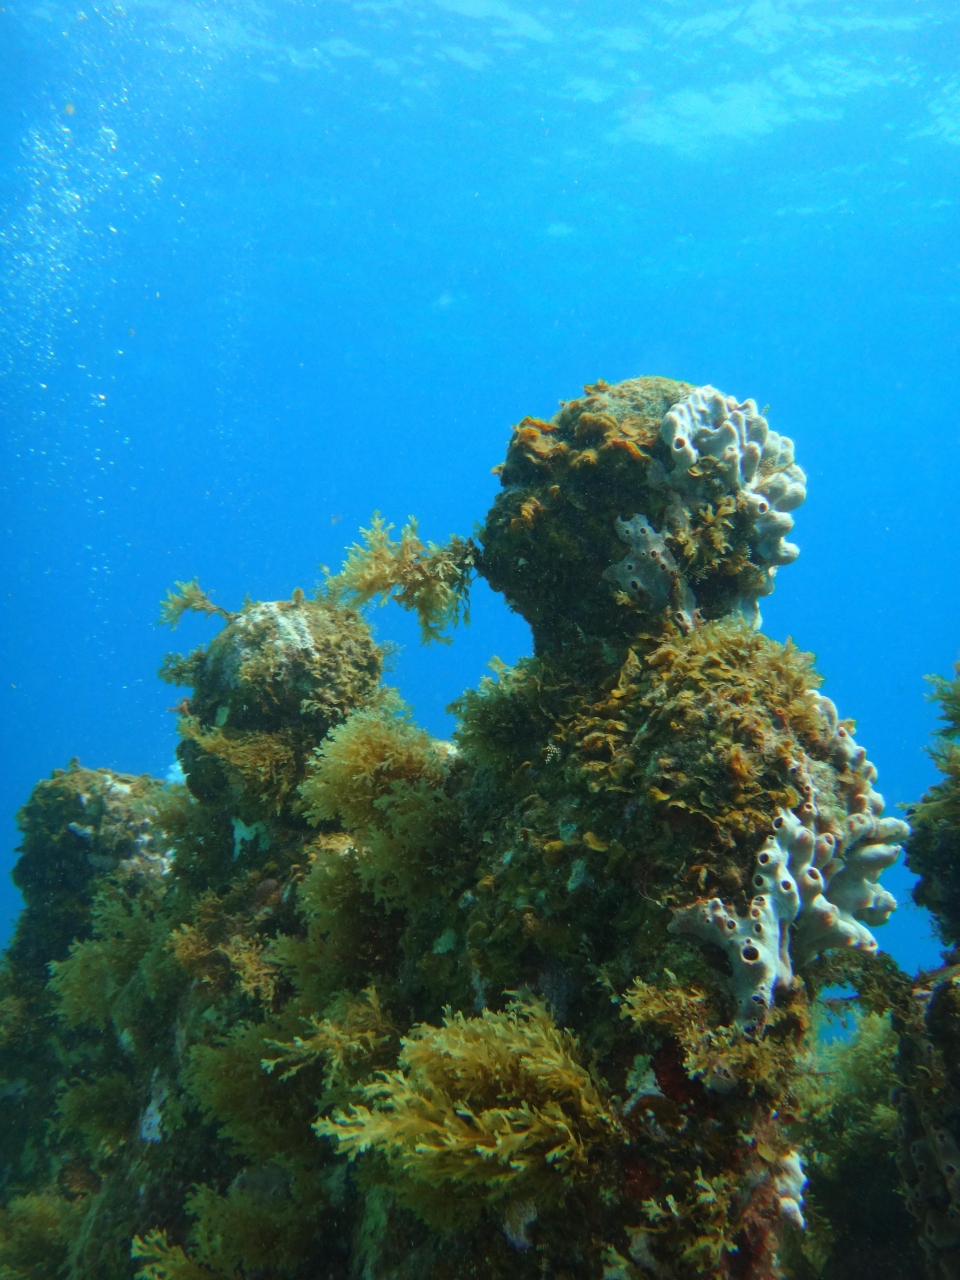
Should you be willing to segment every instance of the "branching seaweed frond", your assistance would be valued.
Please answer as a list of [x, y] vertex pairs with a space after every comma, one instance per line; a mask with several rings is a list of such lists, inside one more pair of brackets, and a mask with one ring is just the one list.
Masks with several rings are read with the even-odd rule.
[[385, 523], [379, 513], [375, 513], [369, 529], [361, 529], [363, 542], [352, 545], [340, 573], [328, 577], [325, 584], [327, 595], [336, 602], [361, 607], [378, 597], [382, 605], [392, 598], [405, 609], [416, 612], [423, 644], [434, 641], [449, 643], [450, 637], [444, 633], [461, 621], [469, 622], [469, 590], [475, 564], [476, 548], [471, 540], [453, 536], [444, 544], [424, 543], [418, 536], [416, 519], [411, 517], [401, 530], [399, 543], [389, 536], [394, 525]]
[[210, 1280], [214, 1273], [191, 1260], [180, 1246], [169, 1244], [166, 1231], [152, 1229], [143, 1239], [138, 1235], [134, 1237], [131, 1247], [131, 1257], [142, 1262], [135, 1274], [135, 1280]]
[[385, 1018], [375, 987], [370, 986], [361, 993], [362, 999], [346, 999], [333, 1015], [320, 1019], [315, 1017], [305, 1020], [310, 1033], [303, 1037], [297, 1036], [290, 1042], [266, 1040], [267, 1048], [277, 1051], [277, 1056], [263, 1059], [260, 1066], [271, 1075], [279, 1068], [284, 1068], [278, 1079], [288, 1081], [302, 1069], [320, 1061], [324, 1066], [326, 1088], [331, 1092], [349, 1085], [373, 1055], [393, 1041], [395, 1046], [395, 1033]]
[[228, 621], [235, 619], [238, 615], [214, 604], [200, 586], [198, 580], [195, 578], [187, 582], [176, 581], [173, 589], [168, 589], [165, 599], [161, 602], [160, 609], [159, 625], [168, 625], [174, 630], [184, 614], [190, 612], [199, 612], [207, 615], [218, 614]]
[[218, 757], [225, 762], [232, 774], [239, 778], [243, 786], [280, 812], [297, 779], [297, 760], [294, 734], [281, 730], [275, 733], [229, 730], [203, 726], [195, 717], [184, 715], [178, 720], [178, 729], [183, 738], [192, 740], [205, 752]]
[[580, 1060], [577, 1041], [568, 1031], [558, 1028], [545, 1005], [515, 1001], [503, 1013], [486, 1010], [477, 1018], [447, 1011], [441, 1027], [420, 1024], [403, 1041], [397, 1070], [379, 1073], [379, 1079], [362, 1090], [371, 1106], [357, 1105], [314, 1123], [317, 1134], [337, 1139], [340, 1151], [351, 1159], [373, 1149], [385, 1157], [395, 1172], [428, 1187], [480, 1191], [493, 1200], [515, 1191], [519, 1180], [557, 1188], [588, 1167], [590, 1150], [619, 1131], [619, 1121], [607, 1105], [596, 1082]]
[[717, 1025], [717, 1016], [707, 992], [678, 986], [661, 987], [636, 979], [623, 995], [621, 1016], [630, 1020], [640, 1029], [650, 1024], [658, 1024], [674, 1037], [681, 1049], [684, 1071], [690, 1080], [698, 1079], [721, 1091], [740, 1084], [752, 1092], [759, 1088], [771, 1093], [782, 1091], [792, 1076], [801, 1047], [805, 1021], [796, 1011], [776, 1010], [762, 1037], [752, 1036], [736, 1025]]
[[950, 680], [938, 675], [926, 677], [933, 687], [928, 696], [930, 700], [938, 702], [941, 708], [940, 718], [945, 722], [945, 726], [938, 731], [938, 736], [952, 740], [960, 739], [960, 661], [955, 666], [955, 678]]

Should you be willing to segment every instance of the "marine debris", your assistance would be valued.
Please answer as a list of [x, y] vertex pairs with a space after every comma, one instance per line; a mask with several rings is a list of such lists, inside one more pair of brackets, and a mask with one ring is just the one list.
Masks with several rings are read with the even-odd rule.
[[[316, 594], [222, 610], [194, 583], [178, 584], [162, 608], [172, 625], [190, 610], [224, 617], [210, 646], [167, 658], [160, 675], [189, 690], [179, 709], [181, 786], [74, 767], [37, 787], [20, 817], [25, 837], [17, 875], [28, 901], [1, 969], [5, 1191], [0, 1258], [3, 1279], [203, 1280], [538, 1278], [768, 1280], [830, 1275], [830, 1203], [804, 1207], [808, 1168], [827, 1202], [834, 1184], [815, 1168], [809, 1073], [817, 1059], [815, 996], [836, 949], [864, 974], [883, 971], [872, 932], [896, 905], [878, 881], [908, 828], [884, 816], [873, 767], [825, 696], [809, 655], [762, 635], [756, 605], [796, 550], [784, 540], [806, 489], [789, 441], [771, 431], [753, 403], [658, 377], [591, 386], [548, 422], [526, 418], [512, 433], [497, 498], [478, 537], [424, 545], [411, 522], [395, 542], [379, 517]], [[535, 653], [459, 698], [454, 742], [431, 739], [382, 680], [383, 656], [360, 609], [380, 597], [416, 611], [425, 640], [442, 638], [464, 614], [472, 574], [481, 573], [532, 625]], [[105, 814], [84, 834], [81, 788]], [[839, 1169], [855, 1158], [841, 1138], [823, 1145]], [[44, 896], [68, 867], [70, 891]]]

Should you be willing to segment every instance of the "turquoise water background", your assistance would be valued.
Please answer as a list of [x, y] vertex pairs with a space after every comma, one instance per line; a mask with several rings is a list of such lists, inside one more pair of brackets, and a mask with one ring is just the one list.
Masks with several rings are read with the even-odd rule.
[[[2, 427], [2, 875], [13, 864], [14, 812], [37, 779], [69, 760], [164, 775], [173, 760], [175, 692], [153, 677], [165, 650], [195, 646], [211, 629], [189, 618], [174, 641], [154, 624], [166, 587], [194, 575], [227, 607], [312, 586], [376, 509], [398, 523], [415, 512], [426, 538], [469, 532], [488, 507], [511, 424], [527, 413], [547, 416], [586, 381], [659, 372], [769, 404], [771, 426], [793, 437], [810, 486], [795, 529], [802, 552], [764, 608], [766, 631], [814, 650], [841, 715], [855, 716], [889, 804], [914, 800], [935, 776], [924, 749], [936, 717], [924, 698], [924, 673], [949, 670], [960, 646], [960, 394], [956, 379], [960, 317], [960, 10], [943, 0], [772, 0], [715, 6], [692, 0], [527, 4], [490, 0], [324, 2], [151, 0], [95, 5], [6, 0], [0, 9], [0, 423]], [[420, 649], [413, 623], [394, 609], [377, 615], [379, 634], [403, 644], [392, 676], [426, 728], [448, 735], [447, 702], [479, 679], [493, 653], [510, 662], [529, 648], [527, 628], [479, 583], [472, 623], [449, 648]], [[903, 965], [934, 964], [939, 952], [926, 916], [905, 904], [879, 937]], [[899, 867], [883, 878], [903, 899], [911, 878]], [[7, 929], [19, 900], [9, 884], [0, 894]]]

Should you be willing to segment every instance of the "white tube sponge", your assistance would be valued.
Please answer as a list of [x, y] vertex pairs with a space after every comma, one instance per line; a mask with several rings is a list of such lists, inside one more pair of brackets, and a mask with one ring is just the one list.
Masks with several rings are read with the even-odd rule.
[[799, 1229], [804, 1230], [806, 1225], [802, 1214], [803, 1192], [807, 1182], [800, 1156], [796, 1151], [790, 1151], [779, 1159], [774, 1176], [773, 1183], [780, 1215]]
[[787, 855], [772, 836], [758, 854], [753, 884], [760, 891], [751, 901], [747, 917], [741, 917], [717, 898], [676, 910], [669, 928], [671, 932], [692, 934], [701, 940], [719, 945], [727, 954], [732, 970], [732, 990], [737, 1006], [736, 1022], [747, 1027], [763, 1023], [777, 984], [790, 984], [793, 978], [788, 949], [788, 930], [801, 905], [797, 885], [787, 866]]
[[665, 413], [658, 428], [661, 441], [649, 463], [647, 482], [657, 493], [659, 533], [642, 511], [616, 521], [617, 534], [631, 549], [630, 555], [604, 572], [634, 604], [653, 612], [662, 611], [670, 597], [676, 623], [685, 631], [694, 625], [697, 602], [691, 585], [680, 572], [663, 537], [667, 532], [689, 553], [689, 535], [700, 527], [700, 517], [714, 524], [718, 500], [724, 500], [723, 519], [728, 522], [733, 511], [738, 562], [743, 569], [743, 541], [749, 546], [749, 570], [723, 601], [722, 612], [738, 611], [755, 627], [760, 627], [759, 599], [773, 592], [778, 566], [793, 562], [800, 550], [786, 539], [794, 524], [792, 513], [806, 498], [806, 476], [794, 461], [793, 441], [772, 431], [752, 399], [741, 404], [708, 385], [692, 390]]
[[663, 537], [654, 530], [644, 515], [638, 514], [628, 521], [617, 518], [616, 527], [619, 537], [631, 548], [625, 558], [605, 571], [604, 578], [616, 582], [627, 595], [654, 610], [662, 609], [669, 603], [672, 585], [679, 573], [676, 562]]
[[[857, 939], [847, 943], [875, 951], [877, 943], [868, 927], [885, 923], [897, 905], [895, 897], [877, 882], [884, 869], [896, 862], [901, 850], [900, 842], [910, 836], [909, 824], [897, 818], [883, 817], [884, 797], [872, 787], [877, 775], [875, 768], [847, 729], [839, 723], [836, 708], [830, 699], [819, 695], [818, 704], [826, 726], [826, 750], [831, 764], [837, 772], [835, 790], [846, 812], [839, 825], [833, 851], [817, 863], [825, 881], [827, 899], [839, 909], [841, 919], [857, 932]], [[814, 822], [822, 823], [812, 792], [808, 801], [814, 812]], [[827, 947], [840, 944], [828, 941]]]
[[682, 493], [700, 495], [702, 477], [693, 471], [704, 458], [715, 460], [728, 492], [745, 494], [754, 517], [752, 547], [761, 564], [775, 571], [777, 566], [793, 562], [800, 550], [784, 539], [795, 523], [789, 513], [801, 505], [806, 497], [806, 474], [795, 464], [793, 441], [772, 431], [751, 398], [741, 403], [708, 385], [693, 390], [666, 413], [659, 430], [674, 463], [669, 482]]
[[830, 947], [863, 945], [868, 938], [876, 946], [869, 932], [855, 922], [842, 919], [840, 909], [825, 897], [826, 882], [821, 867], [834, 856], [835, 844], [834, 838], [817, 838], [812, 830], [804, 826], [795, 814], [781, 811], [774, 823], [776, 841], [787, 853], [789, 866], [796, 880], [801, 903], [796, 921], [792, 949], [793, 958], [808, 958]]
[[676, 605], [675, 620], [685, 632], [692, 628], [696, 601], [662, 535], [656, 532], [644, 515], [639, 514], [626, 521], [618, 517], [616, 523], [618, 536], [631, 548], [624, 559], [606, 569], [602, 577], [617, 584], [634, 603], [655, 612], [661, 611], [673, 600]]
[[899, 857], [900, 845], [888, 842], [905, 838], [910, 828], [899, 819], [882, 818], [883, 798], [871, 787], [877, 773], [846, 729], [838, 724], [834, 704], [821, 698], [821, 706], [835, 751], [844, 760], [841, 795], [850, 810], [838, 835], [818, 828], [823, 822], [811, 783], [797, 813], [781, 810], [773, 824], [773, 830], [758, 854], [752, 884], [756, 891], [745, 918], [718, 898], [700, 901], [675, 911], [670, 931], [689, 934], [722, 947], [732, 966], [731, 988], [739, 1025], [752, 1026], [763, 1020], [778, 986], [790, 987], [794, 979], [794, 965], [802, 965], [826, 949], [851, 947], [876, 952], [877, 942], [868, 926], [884, 923], [897, 905], [894, 896], [877, 883], [880, 874]]

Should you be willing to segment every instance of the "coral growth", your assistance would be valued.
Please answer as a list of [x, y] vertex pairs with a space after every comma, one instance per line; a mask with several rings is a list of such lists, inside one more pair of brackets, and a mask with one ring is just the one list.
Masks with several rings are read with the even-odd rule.
[[[548, 423], [527, 419], [516, 428], [481, 539], [423, 545], [412, 521], [395, 542], [379, 517], [317, 594], [223, 610], [191, 581], [168, 594], [164, 622], [195, 611], [224, 623], [208, 646], [166, 659], [161, 675], [190, 689], [177, 711], [185, 787], [72, 768], [39, 785], [21, 815], [25, 841], [17, 873], [28, 903], [0, 976], [5, 1185], [0, 1260], [11, 1280], [41, 1277], [165, 1280], [419, 1279], [560, 1280], [767, 1280], [835, 1275], [830, 1198], [834, 1171], [857, 1167], [853, 1137], [816, 1127], [828, 1104], [810, 1092], [815, 994], [829, 972], [857, 963], [862, 998], [908, 1022], [913, 999], [878, 958], [871, 930], [895, 905], [877, 882], [906, 828], [883, 814], [872, 767], [820, 687], [810, 656], [759, 634], [755, 606], [794, 551], [784, 540], [805, 487], [790, 446], [755, 410], [708, 389], [651, 378], [589, 388]], [[464, 616], [472, 572], [483, 574], [533, 625], [535, 653], [461, 697], [454, 743], [431, 739], [381, 680], [383, 658], [361, 611], [388, 597], [417, 613], [424, 639], [440, 639]], [[865, 1149], [890, 1154], [877, 1103]], [[888, 1046], [870, 1022], [860, 1043]], [[815, 1203], [803, 1206], [808, 1167]]]

